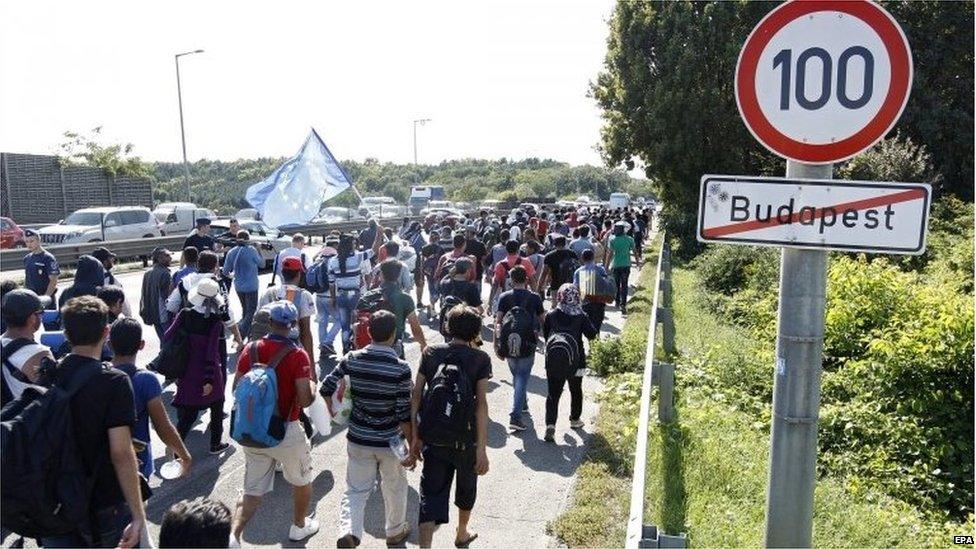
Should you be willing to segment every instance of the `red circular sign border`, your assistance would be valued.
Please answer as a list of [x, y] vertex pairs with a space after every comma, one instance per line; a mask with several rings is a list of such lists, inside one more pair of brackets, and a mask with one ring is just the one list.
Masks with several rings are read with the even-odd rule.
[[[870, 1], [793, 0], [783, 4], [772, 11], [758, 24], [747, 39], [740, 53], [735, 76], [736, 101], [741, 115], [748, 129], [758, 141], [778, 155], [805, 163], [820, 164], [831, 163], [847, 159], [870, 147], [888, 133], [897, 121], [906, 105], [912, 82], [913, 64], [907, 40], [901, 28], [887, 11]], [[760, 108], [755, 90], [755, 76], [759, 58], [763, 50], [775, 34], [787, 24], [797, 18], [817, 11], [840, 11], [861, 19], [877, 33], [887, 49], [891, 63], [891, 81], [886, 98], [878, 112], [870, 122], [852, 136], [829, 144], [809, 144], [794, 140], [773, 127]]]

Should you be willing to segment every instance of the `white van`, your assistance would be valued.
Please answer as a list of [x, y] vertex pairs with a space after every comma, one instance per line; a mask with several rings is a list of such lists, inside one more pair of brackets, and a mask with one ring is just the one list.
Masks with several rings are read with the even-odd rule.
[[609, 208], [611, 209], [624, 208], [630, 206], [630, 195], [627, 193], [611, 193], [609, 200]]
[[214, 219], [216, 216], [214, 212], [208, 209], [198, 207], [196, 204], [187, 202], [166, 202], [158, 205], [152, 212], [156, 220], [161, 223], [164, 234], [182, 234], [194, 229], [196, 220], [200, 218]]
[[147, 207], [101, 207], [80, 209], [73, 213], [56, 225], [47, 226], [38, 230], [42, 244], [75, 244], [93, 242], [158, 237], [162, 235], [159, 225]]

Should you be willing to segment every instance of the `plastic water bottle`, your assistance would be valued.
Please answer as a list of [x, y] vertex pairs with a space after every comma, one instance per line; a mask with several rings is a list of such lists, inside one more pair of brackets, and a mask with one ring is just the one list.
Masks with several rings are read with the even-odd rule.
[[406, 442], [403, 436], [398, 433], [390, 438], [388, 441], [390, 447], [394, 454], [401, 462], [407, 459], [409, 453]]

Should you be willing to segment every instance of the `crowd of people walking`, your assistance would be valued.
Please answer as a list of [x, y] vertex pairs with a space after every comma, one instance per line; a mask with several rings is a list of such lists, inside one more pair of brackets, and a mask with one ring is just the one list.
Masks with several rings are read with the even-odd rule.
[[[273, 490], [277, 470], [292, 488], [294, 511], [287, 538], [299, 542], [320, 530], [312, 499], [312, 441], [320, 430], [313, 407], [322, 405], [340, 423], [347, 408], [345, 489], [340, 508], [337, 547], [356, 547], [363, 541], [366, 502], [378, 479], [385, 507], [385, 534], [389, 545], [402, 544], [410, 535], [407, 470], [420, 466], [419, 545], [429, 548], [435, 528], [449, 522], [452, 486], [457, 509], [456, 546], [466, 547], [479, 536], [469, 525], [477, 497], [479, 477], [488, 473], [488, 388], [494, 354], [509, 365], [514, 393], [507, 425], [511, 437], [527, 430], [527, 388], [538, 356], [544, 363], [546, 383], [544, 441], [554, 443], [560, 417], [567, 416], [569, 429], [581, 429], [588, 340], [598, 338], [609, 305], [626, 315], [630, 270], [641, 262], [642, 246], [651, 228], [652, 209], [592, 207], [540, 208], [524, 205], [501, 217], [486, 209], [470, 216], [396, 222], [386, 228], [373, 218], [359, 234], [329, 233], [316, 253], [300, 233], [274, 261], [272, 283], [264, 289], [258, 280], [263, 261], [248, 232], [232, 221], [226, 234], [211, 235], [210, 220], [201, 219], [181, 250], [178, 270], [171, 251], [157, 247], [143, 276], [139, 303], [128, 303], [113, 273], [116, 257], [105, 247], [79, 259], [72, 284], [58, 294], [59, 263], [28, 230], [24, 288], [4, 281], [2, 308], [2, 361], [4, 472], [2, 527], [45, 546], [239, 546], [264, 496]], [[203, 411], [208, 414], [209, 452], [219, 456], [235, 443], [243, 449], [245, 468], [241, 496], [232, 508], [204, 498], [179, 502], [166, 513], [158, 540], [149, 539], [144, 504], [151, 492], [147, 479], [155, 474], [150, 427], [164, 445], [178, 476], [189, 476], [200, 456], [191, 455], [184, 442]], [[160, 341], [160, 355], [138, 361], [149, 326]], [[54, 349], [34, 339], [40, 329], [61, 334], [65, 342]], [[168, 383], [174, 384], [175, 426], [160, 396]], [[420, 361], [407, 362], [407, 348], [419, 345]], [[569, 413], [560, 414], [560, 400], [568, 385]], [[37, 456], [58, 456], [57, 470]], [[38, 425], [55, 425], [53, 433], [38, 434]], [[224, 411], [227, 397], [234, 398], [229, 418]]]

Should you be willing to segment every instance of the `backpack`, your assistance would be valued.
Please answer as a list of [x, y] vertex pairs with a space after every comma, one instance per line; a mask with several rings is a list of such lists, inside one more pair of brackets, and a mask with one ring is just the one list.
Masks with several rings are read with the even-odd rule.
[[424, 442], [429, 445], [462, 448], [473, 443], [474, 421], [475, 398], [473, 386], [468, 376], [461, 371], [461, 365], [453, 362], [450, 350], [447, 354], [429, 383], [427, 390], [423, 394], [419, 416], [419, 433]]
[[464, 303], [458, 296], [448, 294], [441, 297], [440, 303], [439, 326], [439, 331], [445, 338], [449, 338], [447, 322], [447, 313], [454, 307]]
[[277, 446], [284, 438], [286, 429], [285, 420], [280, 414], [278, 408], [278, 382], [275, 368], [295, 347], [290, 344], [284, 345], [267, 364], [261, 363], [258, 357], [258, 341], [249, 344], [251, 366], [247, 374], [243, 376], [234, 391], [235, 400], [231, 418], [231, 437], [241, 445], [254, 448], [267, 448]]
[[275, 302], [285, 299], [292, 302], [300, 313], [303, 296], [303, 292], [299, 289], [287, 289], [284, 298], [279, 297], [276, 290], [274, 301], [262, 307], [253, 315], [248, 337], [249, 340], [254, 341], [262, 338], [267, 335], [270, 331], [271, 318], [270, 313], [270, 305]]
[[555, 278], [560, 285], [568, 282], [572, 282], [574, 274], [581, 265], [578, 256], [574, 253], [570, 252], [558, 265], [557, 273]]
[[0, 352], [0, 360], [2, 360], [2, 368], [6, 371], [0, 374], [0, 407], [6, 406], [10, 401], [14, 400], [13, 394], [7, 382], [7, 374], [19, 381], [25, 383], [32, 383], [23, 372], [10, 362], [10, 358], [14, 354], [27, 345], [34, 343], [31, 339], [25, 338], [17, 338], [5, 345]]
[[547, 372], [552, 372], [565, 377], [569, 377], [579, 369], [581, 364], [579, 349], [577, 343], [568, 333], [556, 331], [550, 335], [546, 341], [545, 348], [545, 367]]
[[183, 319], [186, 309], [182, 309], [178, 314], [171, 325], [167, 330], [168, 338], [164, 335], [159, 354], [147, 365], [147, 369], [163, 375], [167, 380], [180, 379], [185, 375], [187, 366], [189, 349], [187, 332], [183, 326]]
[[500, 358], [524, 358], [533, 356], [536, 346], [536, 336], [533, 315], [524, 307], [517, 305], [506, 312], [502, 319], [498, 336], [494, 340], [496, 352]]
[[329, 286], [328, 275], [328, 270], [329, 258], [323, 258], [310, 267], [306, 275], [306, 289], [313, 293], [319, 294], [327, 291]]
[[354, 329], [354, 347], [359, 350], [370, 344], [372, 340], [369, 334], [369, 326], [372, 313], [382, 310], [394, 312], [391, 304], [382, 288], [375, 288], [364, 293], [358, 300], [356, 308], [356, 323]]
[[3, 505], [0, 509], [0, 525], [22, 536], [36, 538], [72, 532], [90, 520], [89, 507], [94, 481], [83, 462], [75, 434], [71, 398], [107, 366], [103, 365], [72, 376], [65, 386], [54, 385], [48, 388], [29, 386], [19, 398], [3, 409], [0, 419], [0, 474], [4, 478], [0, 490]]

